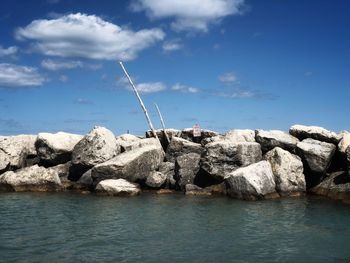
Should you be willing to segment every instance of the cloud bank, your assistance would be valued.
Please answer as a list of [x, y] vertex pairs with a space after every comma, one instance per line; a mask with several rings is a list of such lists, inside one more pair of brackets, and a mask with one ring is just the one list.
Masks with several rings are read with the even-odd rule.
[[45, 80], [45, 78], [39, 74], [36, 68], [5, 63], [0, 63], [0, 88], [5, 88], [24, 87], [39, 86], [43, 84]]

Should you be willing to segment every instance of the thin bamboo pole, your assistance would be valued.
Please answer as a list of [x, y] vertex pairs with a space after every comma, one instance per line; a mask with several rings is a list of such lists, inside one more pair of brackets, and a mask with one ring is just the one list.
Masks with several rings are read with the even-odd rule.
[[144, 113], [149, 126], [152, 132], [154, 137], [158, 139], [157, 133], [156, 132], [149, 117], [148, 112], [137, 90], [133, 82], [125, 68], [122, 62], [120, 61], [119, 63], [130, 84], [137, 98]]
[[161, 123], [163, 130], [163, 132], [165, 136], [168, 143], [170, 143], [170, 140], [166, 132], [166, 130], [163, 118], [159, 108], [157, 104], [155, 102], [155, 106], [157, 110]]

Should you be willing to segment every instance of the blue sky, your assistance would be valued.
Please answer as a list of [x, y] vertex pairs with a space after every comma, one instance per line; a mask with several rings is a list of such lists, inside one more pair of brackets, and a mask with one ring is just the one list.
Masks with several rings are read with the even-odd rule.
[[346, 0], [329, 1], [323, 0], [170, 0], [99, 1], [87, 0], [2, 0], [0, 12], [0, 134], [5, 135], [11, 134], [65, 131], [85, 134], [95, 125], [105, 126], [118, 134], [129, 132], [141, 135], [148, 127], [134, 95], [129, 89], [117, 61], [122, 60], [138, 87], [156, 128], [161, 126], [153, 103], [158, 104], [164, 116], [167, 127], [184, 128], [199, 123], [201, 127], [222, 132], [235, 128], [288, 129], [292, 124], [319, 125], [335, 131], [350, 130], [349, 113], [350, 87], [350, 2]]

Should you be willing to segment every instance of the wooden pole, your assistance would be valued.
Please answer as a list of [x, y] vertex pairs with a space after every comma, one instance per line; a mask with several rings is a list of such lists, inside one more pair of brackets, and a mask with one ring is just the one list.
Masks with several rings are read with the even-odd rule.
[[144, 113], [149, 126], [152, 132], [154, 137], [158, 139], [157, 133], [156, 132], [153, 126], [149, 116], [146, 108], [135, 86], [133, 82], [125, 68], [122, 62], [120, 61], [119, 63], [130, 84], [137, 98]]
[[157, 104], [155, 102], [155, 106], [157, 110], [161, 123], [163, 130], [163, 132], [165, 136], [168, 143], [170, 143], [170, 140], [166, 132], [166, 130], [163, 118], [159, 108]]

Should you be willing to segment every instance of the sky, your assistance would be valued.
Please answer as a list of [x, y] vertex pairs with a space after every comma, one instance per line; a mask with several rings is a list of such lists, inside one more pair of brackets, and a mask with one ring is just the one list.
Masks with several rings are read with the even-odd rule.
[[149, 112], [154, 127], [161, 128], [154, 103], [158, 103], [167, 127], [182, 129], [198, 123], [202, 128], [223, 132], [233, 129], [273, 129], [288, 130], [291, 125], [298, 124], [321, 126], [334, 131], [350, 130], [350, 1], [340, 0], [140, 0], [122, 1], [100, 0], [1, 0], [0, 16], [0, 135], [30, 134], [61, 131], [84, 134], [97, 125], [107, 127], [118, 135], [128, 132], [141, 135], [149, 128], [137, 100], [129, 86], [118, 63], [122, 61], [134, 81]]

